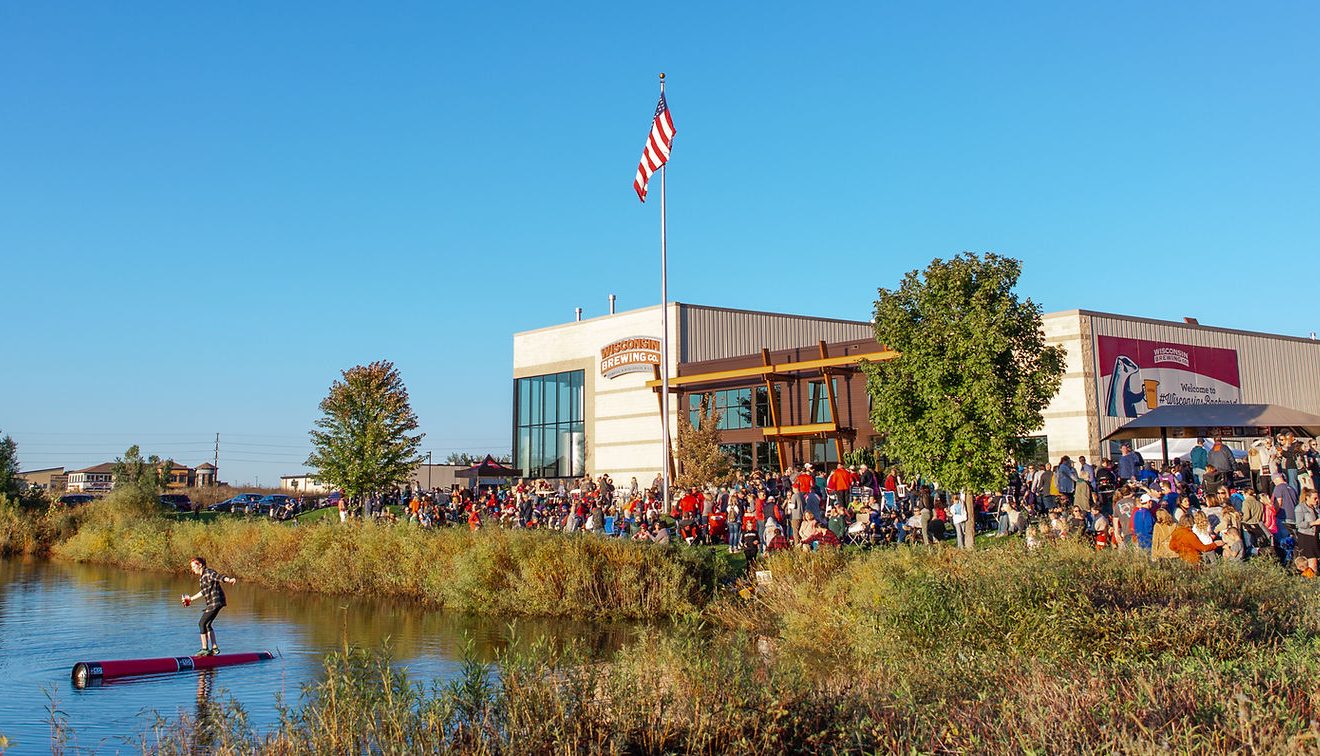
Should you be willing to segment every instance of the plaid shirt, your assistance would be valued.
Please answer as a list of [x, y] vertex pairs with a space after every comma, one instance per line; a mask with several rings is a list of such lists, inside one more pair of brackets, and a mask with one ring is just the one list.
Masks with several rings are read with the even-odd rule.
[[205, 599], [207, 609], [211, 609], [226, 606], [226, 598], [222, 586], [222, 581], [227, 578], [208, 566], [200, 575], [200, 587]]

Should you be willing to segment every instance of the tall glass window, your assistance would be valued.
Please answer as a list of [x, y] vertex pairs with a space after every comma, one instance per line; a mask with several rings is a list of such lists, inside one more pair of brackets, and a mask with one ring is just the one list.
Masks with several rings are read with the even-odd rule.
[[513, 451], [515, 465], [530, 478], [574, 477], [584, 475], [586, 446], [583, 406], [584, 371], [578, 370], [519, 379], [515, 379]]
[[746, 472], [751, 470], [754, 465], [753, 450], [753, 444], [749, 443], [738, 443], [734, 444], [721, 444], [720, 449], [730, 458], [731, 464], [734, 469]]
[[[809, 382], [809, 410], [811, 423], [826, 423], [832, 420], [828, 394], [825, 382], [822, 380]], [[837, 378], [831, 378], [836, 398], [838, 394]]]
[[[773, 427], [773, 415], [771, 411], [771, 404], [768, 398], [769, 394], [765, 386], [756, 386], [755, 391], [755, 427]], [[780, 400], [780, 390], [777, 384], [774, 388], [774, 402], [778, 407]]]
[[694, 428], [699, 426], [701, 402], [704, 396], [712, 408], [720, 413], [720, 420], [717, 427], [721, 430], [735, 430], [751, 428], [754, 415], [752, 387], [720, 390], [705, 394], [697, 393], [689, 395], [689, 418]]

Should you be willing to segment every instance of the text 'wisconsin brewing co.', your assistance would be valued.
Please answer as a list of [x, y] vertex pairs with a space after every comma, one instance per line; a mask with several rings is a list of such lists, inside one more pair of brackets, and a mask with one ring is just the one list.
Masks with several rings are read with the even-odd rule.
[[660, 365], [661, 360], [660, 349], [660, 339], [640, 336], [624, 338], [607, 345], [601, 349], [601, 376], [611, 379], [629, 373], [649, 371], [652, 365]]

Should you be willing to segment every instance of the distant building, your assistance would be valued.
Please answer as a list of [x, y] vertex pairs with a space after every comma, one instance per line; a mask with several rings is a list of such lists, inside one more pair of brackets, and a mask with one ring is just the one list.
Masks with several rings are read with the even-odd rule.
[[[217, 476], [218, 468], [210, 463], [204, 463], [195, 468], [174, 462], [167, 475], [166, 488], [172, 490], [213, 486], [218, 484]], [[84, 492], [109, 491], [113, 486], [113, 463], [108, 462], [68, 473], [66, 486], [69, 491]], [[37, 473], [45, 471], [33, 471]]]
[[105, 492], [111, 490], [113, 486], [113, 463], [104, 463], [69, 473], [67, 479], [67, 490], [74, 492]]
[[[411, 473], [404, 485], [415, 490], [432, 488], [450, 490], [458, 481], [455, 472], [469, 467], [465, 465], [440, 464], [419, 464]], [[280, 490], [292, 492], [317, 494], [328, 493], [333, 489], [322, 482], [316, 473], [280, 476]]]
[[328, 493], [331, 489], [322, 482], [316, 474], [300, 474], [280, 476], [280, 489], [297, 495], [306, 494], [315, 494]]
[[66, 489], [68, 477], [63, 467], [54, 467], [27, 471], [18, 473], [18, 479], [29, 487], [46, 491], [62, 491]]
[[210, 463], [203, 463], [195, 468], [186, 466], [176, 462], [170, 470], [167, 483], [167, 488], [174, 489], [210, 487], [217, 485], [217, 478], [218, 468]]

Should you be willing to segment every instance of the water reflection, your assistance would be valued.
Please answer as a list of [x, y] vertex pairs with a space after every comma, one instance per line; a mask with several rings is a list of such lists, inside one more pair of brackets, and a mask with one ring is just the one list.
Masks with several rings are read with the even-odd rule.
[[[416, 602], [274, 591], [245, 583], [225, 587], [228, 604], [215, 623], [219, 632], [238, 618], [290, 624], [304, 644], [325, 649], [341, 649], [349, 645], [376, 646], [387, 639], [394, 657], [404, 659], [438, 651], [449, 657], [458, 657], [470, 640], [478, 659], [492, 662], [504, 648], [524, 649], [542, 641], [559, 650], [571, 643], [586, 650], [590, 656], [600, 656], [621, 647], [633, 636], [637, 625], [626, 623], [586, 623], [570, 620], [535, 618], [504, 619], [439, 611]], [[178, 607], [178, 595], [197, 591], [195, 576], [117, 570], [96, 565], [30, 560], [18, 566], [21, 586], [39, 582], [47, 587], [69, 578], [99, 608], [113, 601], [119, 610], [126, 599], [134, 607], [157, 606]], [[201, 608], [197, 606], [175, 613], [180, 627], [192, 627]], [[11, 583], [0, 560], [0, 586]], [[228, 650], [240, 651], [221, 637], [221, 646]]]
[[324, 654], [352, 645], [373, 647], [388, 639], [393, 657], [408, 668], [413, 679], [446, 678], [457, 672], [456, 661], [469, 641], [478, 659], [491, 662], [504, 648], [524, 649], [541, 640], [559, 649], [572, 643], [592, 656], [603, 656], [628, 642], [638, 632], [635, 625], [523, 619], [516, 621], [444, 613], [413, 603], [357, 597], [339, 597], [270, 591], [245, 582], [227, 588], [228, 605], [215, 622], [220, 644], [228, 652], [270, 650], [280, 654], [274, 661], [210, 671], [159, 676], [80, 690], [71, 689], [69, 671], [75, 661], [182, 655], [197, 648], [196, 624], [201, 607], [182, 608], [177, 597], [196, 590], [195, 576], [120, 571], [111, 567], [28, 560], [0, 560], [0, 680], [0, 734], [28, 744], [44, 743], [50, 736], [43, 719], [44, 687], [57, 686], [61, 705], [84, 748], [140, 733], [150, 724], [152, 710], [169, 717], [215, 718], [218, 698], [238, 700], [259, 726], [277, 721], [276, 699], [295, 704], [303, 685], [321, 679]]

